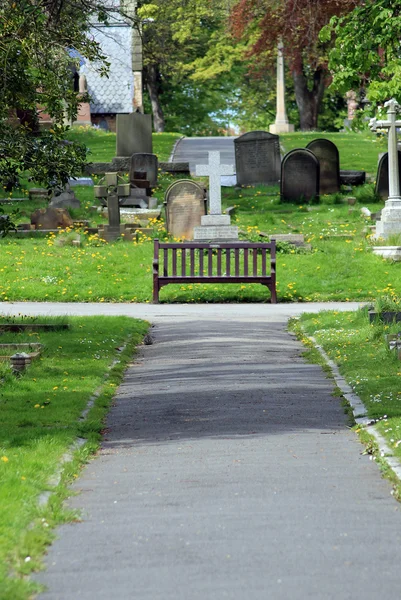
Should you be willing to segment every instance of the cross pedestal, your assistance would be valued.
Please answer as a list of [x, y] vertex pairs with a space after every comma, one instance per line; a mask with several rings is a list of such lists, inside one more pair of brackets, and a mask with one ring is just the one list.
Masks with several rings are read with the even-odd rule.
[[194, 240], [200, 241], [211, 240], [229, 241], [238, 240], [238, 227], [230, 225], [230, 215], [222, 214], [221, 201], [221, 175], [232, 175], [235, 168], [231, 165], [224, 165], [220, 164], [220, 152], [216, 151], [210, 151], [208, 165], [196, 165], [196, 176], [209, 176], [209, 214], [201, 217], [201, 226], [194, 228]]
[[387, 120], [383, 120], [371, 119], [369, 126], [372, 131], [379, 129], [388, 129], [388, 157], [389, 179], [389, 196], [381, 215], [381, 220], [377, 222], [376, 229], [375, 238], [387, 238], [392, 235], [401, 233], [401, 201], [399, 179], [398, 161], [397, 134], [396, 128], [401, 126], [401, 121], [396, 120], [396, 115], [399, 105], [395, 99], [392, 99], [383, 105], [388, 108], [387, 116]]

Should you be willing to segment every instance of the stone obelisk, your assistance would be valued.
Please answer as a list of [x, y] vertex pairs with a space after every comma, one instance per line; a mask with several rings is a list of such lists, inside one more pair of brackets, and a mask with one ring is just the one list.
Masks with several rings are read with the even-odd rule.
[[269, 132], [275, 134], [293, 132], [295, 127], [289, 123], [286, 111], [285, 100], [285, 89], [284, 66], [284, 62], [283, 43], [280, 41], [278, 45], [277, 60], [277, 89], [276, 112], [276, 119], [274, 124], [270, 125]]

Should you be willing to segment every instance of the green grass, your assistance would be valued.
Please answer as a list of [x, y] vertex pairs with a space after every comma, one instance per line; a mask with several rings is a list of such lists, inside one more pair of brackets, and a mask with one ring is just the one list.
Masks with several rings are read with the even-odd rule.
[[[37, 586], [23, 577], [32, 570], [38, 568], [46, 545], [51, 541], [54, 526], [72, 517], [63, 509], [62, 502], [66, 495], [66, 484], [77, 475], [81, 466], [97, 447], [103, 425], [103, 420], [127, 362], [132, 359], [134, 348], [141, 340], [148, 327], [145, 322], [127, 318], [94, 317], [90, 318], [67, 318], [71, 328], [65, 331], [45, 332], [2, 333], [1, 343], [28, 342], [39, 342], [45, 345], [41, 357], [33, 362], [21, 377], [14, 377], [9, 369], [2, 372], [0, 404], [1, 429], [0, 434], [0, 599], [5, 600], [21, 600], [30, 597]], [[37, 499], [43, 491], [52, 489], [48, 482], [57, 470], [61, 457], [78, 437], [88, 441], [77, 453], [73, 462], [66, 466], [61, 483], [56, 487], [48, 505], [40, 507]], [[84, 422], [79, 418], [96, 389], [100, 394]], [[121, 361], [109, 370], [116, 356]], [[39, 323], [55, 321], [41, 317]], [[2, 318], [0, 323], [11, 320]], [[118, 352], [125, 345], [127, 349]]]
[[330, 357], [338, 366], [341, 373], [365, 404], [369, 417], [377, 421], [376, 427], [386, 439], [395, 456], [401, 459], [401, 363], [395, 352], [389, 350], [385, 335], [391, 333], [399, 333], [401, 324], [384, 325], [379, 322], [370, 325], [366, 308], [353, 313], [342, 313], [331, 311], [325, 311], [318, 314], [305, 314], [295, 321], [294, 329], [314, 337]]
[[[87, 127], [73, 127], [67, 137], [72, 141], [77, 141], [85, 144], [90, 150], [89, 160], [92, 162], [109, 162], [116, 154], [116, 133], [106, 132]], [[173, 145], [182, 135], [178, 133], [153, 133], [153, 153], [157, 154], [159, 161], [166, 161], [169, 159]]]
[[280, 141], [286, 152], [296, 148], [306, 147], [308, 143], [315, 139], [320, 138], [328, 139], [335, 143], [338, 148], [340, 157], [340, 168], [348, 170], [363, 170], [373, 175], [376, 175], [378, 162], [378, 154], [387, 151], [387, 136], [381, 136], [368, 132], [346, 132], [342, 133], [324, 132], [294, 132], [296, 133], [280, 134]]

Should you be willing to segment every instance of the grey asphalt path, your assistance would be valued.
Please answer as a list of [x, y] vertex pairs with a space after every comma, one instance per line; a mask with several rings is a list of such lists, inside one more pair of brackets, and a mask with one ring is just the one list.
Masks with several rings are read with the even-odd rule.
[[166, 321], [187, 319], [192, 320], [200, 318], [204, 320], [262, 320], [267, 319], [271, 322], [280, 322], [285, 324], [289, 318], [307, 312], [318, 312], [324, 310], [333, 310], [344, 311], [355, 310], [363, 304], [355, 302], [301, 303], [278, 304], [274, 305], [259, 303], [261, 304], [165, 304], [99, 303], [4, 302], [0, 302], [0, 314], [7, 315], [25, 315], [60, 316], [65, 315], [88, 316], [94, 315], [127, 316], [148, 320], [153, 323]]
[[208, 164], [208, 151], [220, 151], [222, 164], [230, 164], [234, 166], [233, 174], [235, 171], [235, 160], [234, 141], [235, 137], [228, 137], [194, 137], [182, 138], [176, 145], [171, 160], [174, 162], [189, 162], [191, 173], [195, 173], [195, 166], [198, 164]]
[[[209, 307], [197, 305], [197, 314], [174, 317], [172, 313], [154, 318], [154, 345], [142, 347], [138, 359], [129, 367], [107, 421], [107, 429], [99, 456], [87, 466], [72, 489], [79, 494], [71, 498], [68, 505], [82, 511], [82, 522], [62, 526], [47, 557], [47, 569], [35, 578], [49, 586], [41, 600], [222, 600], [302, 600], [306, 599], [365, 600], [400, 598], [401, 522], [400, 508], [390, 494], [390, 484], [381, 478], [378, 467], [365, 456], [355, 434], [348, 429], [338, 398], [332, 396], [333, 388], [319, 366], [304, 362], [301, 345], [286, 330], [284, 317], [273, 319], [275, 306], [240, 306], [235, 317], [225, 318], [217, 310], [215, 318], [202, 318]], [[171, 307], [154, 307], [168, 312]]]

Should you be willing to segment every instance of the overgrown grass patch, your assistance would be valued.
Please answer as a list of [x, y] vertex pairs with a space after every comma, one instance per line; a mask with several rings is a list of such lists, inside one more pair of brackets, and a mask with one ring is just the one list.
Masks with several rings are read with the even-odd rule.
[[401, 331], [401, 324], [384, 325], [378, 321], [373, 324], [369, 323], [367, 308], [351, 313], [328, 311], [317, 314], [305, 314], [295, 321], [293, 327], [315, 338], [329, 356], [339, 367], [340, 372], [365, 404], [369, 417], [377, 421], [377, 428], [386, 439], [394, 454], [401, 459], [401, 362], [394, 351], [389, 349], [384, 335]]
[[[44, 346], [41, 357], [32, 363], [21, 377], [15, 377], [8, 368], [2, 370], [0, 391], [0, 597], [4, 600], [15, 600], [29, 598], [37, 586], [24, 578], [25, 574], [38, 567], [45, 547], [52, 539], [52, 527], [72, 517], [62, 508], [62, 501], [66, 494], [65, 484], [78, 473], [80, 466], [97, 447], [105, 415], [125, 367], [148, 328], [145, 322], [123, 317], [104, 317], [76, 318], [68, 317], [69, 330], [59, 331], [27, 331], [19, 333], [1, 333], [0, 341], [5, 343], [26, 342], [41, 342]], [[38, 499], [42, 491], [51, 489], [48, 482], [57, 469], [60, 459], [77, 438], [84, 438], [88, 441], [77, 454], [74, 460], [65, 470], [62, 481], [55, 489], [48, 505], [39, 506]], [[85, 421], [79, 418], [96, 389], [100, 394]], [[35, 322], [53, 322], [42, 317]]]

